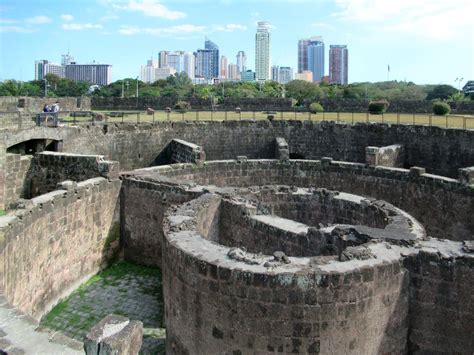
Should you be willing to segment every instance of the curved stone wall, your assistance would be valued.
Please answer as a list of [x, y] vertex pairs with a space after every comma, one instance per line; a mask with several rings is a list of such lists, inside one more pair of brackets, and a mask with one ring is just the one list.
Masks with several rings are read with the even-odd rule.
[[[330, 161], [302, 161], [292, 160], [284, 162], [275, 160], [256, 160], [240, 161], [231, 160], [206, 162], [201, 166], [190, 164], [177, 164], [137, 170], [124, 177], [123, 195], [124, 200], [123, 211], [124, 240], [130, 248], [125, 250], [125, 257], [130, 260], [160, 265], [160, 252], [158, 248], [161, 235], [160, 226], [164, 209], [169, 205], [186, 201], [208, 188], [202, 186], [217, 185], [218, 190], [230, 187], [246, 187], [257, 183], [261, 185], [282, 184], [304, 187], [320, 187], [338, 190], [387, 201], [411, 214], [423, 224], [429, 236], [455, 240], [474, 240], [474, 220], [472, 216], [474, 209], [474, 189], [456, 180], [428, 174], [420, 174], [420, 171], [379, 167], [368, 167], [364, 164]], [[140, 204], [133, 202], [136, 196], [140, 196]], [[145, 254], [154, 254], [154, 258], [143, 258]], [[166, 201], [156, 197], [157, 194], [166, 196]], [[172, 186], [173, 193], [165, 193]]]
[[63, 297], [101, 268], [118, 252], [118, 225], [116, 217], [118, 216], [118, 201], [121, 184], [120, 180], [109, 181], [103, 178], [94, 178], [75, 184], [71, 182], [62, 184], [63, 188], [37, 197], [25, 202], [24, 208], [0, 218], [0, 288], [7, 301], [20, 311], [38, 319]]

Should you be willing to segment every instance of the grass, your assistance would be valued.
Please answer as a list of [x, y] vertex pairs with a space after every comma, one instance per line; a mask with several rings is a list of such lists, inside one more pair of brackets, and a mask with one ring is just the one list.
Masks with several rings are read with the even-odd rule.
[[0, 216], [4, 216], [6, 213], [6, 211], [2, 209], [0, 209]]
[[[316, 114], [305, 112], [277, 112], [274, 116], [274, 120], [288, 120], [313, 121], [317, 122], [324, 121], [335, 121], [351, 123], [364, 122], [394, 123], [424, 125], [430, 125], [451, 128], [464, 128], [464, 120], [467, 129], [474, 129], [474, 116], [451, 115], [443, 116], [439, 116], [427, 114], [407, 114], [387, 113], [380, 115], [375, 115], [364, 113], [338, 112], [325, 112]], [[267, 113], [246, 111], [239, 114], [233, 111], [222, 112], [202, 111], [189, 111], [185, 113], [171, 112], [169, 114], [163, 111], [156, 111], [153, 115], [149, 115], [143, 112], [134, 111], [124, 115], [123, 122], [143, 122], [147, 123], [162, 121], [203, 121], [214, 120], [218, 121], [235, 120], [265, 120], [267, 117]], [[106, 122], [122, 122], [122, 117], [109, 117]], [[90, 117], [77, 117], [76, 122], [85, 122], [90, 121]], [[64, 121], [70, 122], [74, 121], [73, 117], [66, 117]], [[106, 113], [111, 111], [95, 111], [98, 113]]]

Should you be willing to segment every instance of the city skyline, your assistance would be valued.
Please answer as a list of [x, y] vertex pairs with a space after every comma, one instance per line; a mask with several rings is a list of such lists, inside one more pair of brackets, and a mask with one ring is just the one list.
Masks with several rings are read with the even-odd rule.
[[[26, 81], [34, 78], [34, 61], [44, 59], [58, 63], [61, 55], [70, 51], [78, 63], [105, 63], [113, 65], [113, 80], [137, 76], [137, 71], [144, 61], [162, 49], [192, 51], [202, 47], [203, 39], [208, 36], [219, 45], [220, 54], [225, 55], [230, 63], [234, 63], [235, 54], [241, 49], [247, 53], [247, 63], [255, 63], [254, 39], [257, 21], [271, 22], [272, 48], [270, 65], [289, 66], [297, 73], [297, 44], [299, 39], [322, 35], [327, 48], [330, 44], [344, 44], [350, 49], [349, 82], [387, 81], [387, 66], [390, 65], [390, 80], [411, 81], [421, 84], [455, 84], [455, 78], [464, 77], [465, 81], [474, 78], [473, 31], [468, 15], [474, 5], [466, 1], [454, 0], [448, 4], [439, 0], [412, 4], [404, 2], [339, 0], [319, 2], [287, 0], [275, 1], [270, 8], [267, 1], [236, 1], [230, 0], [213, 3], [200, 0], [174, 1], [131, 0], [118, 2], [110, 0], [88, 1], [75, 3], [47, 0], [39, 2], [5, 0], [0, 7], [0, 80], [13, 79]], [[325, 49], [325, 62], [329, 63], [329, 51]], [[324, 75], [329, 74], [327, 63]]]

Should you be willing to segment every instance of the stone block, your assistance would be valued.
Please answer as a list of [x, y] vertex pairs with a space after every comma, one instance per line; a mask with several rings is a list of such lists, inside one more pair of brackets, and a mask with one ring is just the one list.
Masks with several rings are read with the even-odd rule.
[[410, 168], [410, 172], [409, 172], [411, 176], [420, 176], [426, 173], [426, 169], [421, 167], [415, 167], [415, 166]]
[[468, 168], [463, 168], [459, 169], [459, 176], [458, 178], [461, 184], [466, 185], [470, 185], [474, 184], [474, 167], [466, 167]]
[[84, 349], [87, 355], [97, 355], [128, 354], [132, 355], [138, 353], [141, 347], [143, 334], [143, 324], [139, 321], [131, 321], [127, 318], [119, 315], [110, 314], [104, 318], [89, 331], [86, 336], [84, 342]]

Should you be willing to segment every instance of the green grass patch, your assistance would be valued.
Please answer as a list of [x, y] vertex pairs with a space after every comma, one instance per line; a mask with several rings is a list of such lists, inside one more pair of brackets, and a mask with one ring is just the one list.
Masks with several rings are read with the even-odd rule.
[[2, 209], [0, 209], [0, 216], [2, 216], [6, 214], [6, 211]]

